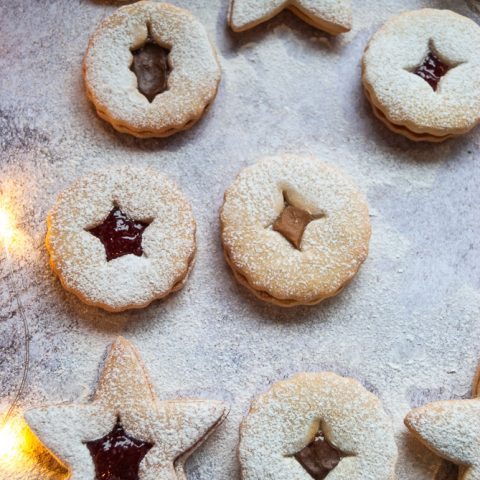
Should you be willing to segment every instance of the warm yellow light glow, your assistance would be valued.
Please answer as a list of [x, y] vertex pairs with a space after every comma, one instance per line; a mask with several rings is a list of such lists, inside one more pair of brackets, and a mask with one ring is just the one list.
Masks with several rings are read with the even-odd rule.
[[0, 465], [3, 464], [12, 462], [19, 458], [20, 455], [25, 447], [26, 439], [26, 433], [25, 429], [21, 423], [12, 419], [0, 424]]
[[13, 221], [12, 216], [7, 210], [0, 208], [0, 240], [6, 243], [10, 241], [13, 236], [14, 231], [13, 226]]

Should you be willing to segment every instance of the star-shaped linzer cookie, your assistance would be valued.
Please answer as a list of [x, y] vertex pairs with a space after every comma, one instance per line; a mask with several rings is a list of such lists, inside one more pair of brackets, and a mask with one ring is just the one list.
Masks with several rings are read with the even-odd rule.
[[428, 448], [442, 458], [460, 467], [459, 471], [458, 480], [480, 480], [480, 394], [479, 373], [475, 382], [474, 399], [442, 401], [434, 402], [410, 411], [405, 419], [406, 426], [417, 439]]
[[231, 0], [231, 4], [229, 16], [229, 22], [232, 29], [237, 32], [247, 30], [269, 20], [285, 9], [289, 9], [306, 22], [317, 28], [334, 35], [337, 35], [349, 31], [352, 25], [352, 13], [350, 0]]
[[158, 401], [149, 380], [137, 350], [127, 341], [120, 337], [112, 345], [96, 392], [92, 401], [84, 404], [68, 404], [32, 409], [25, 413], [26, 420], [31, 429], [56, 458], [69, 469], [71, 480], [185, 480], [184, 464], [189, 455], [206, 439], [225, 418], [229, 409], [223, 402], [198, 399], [185, 399]]

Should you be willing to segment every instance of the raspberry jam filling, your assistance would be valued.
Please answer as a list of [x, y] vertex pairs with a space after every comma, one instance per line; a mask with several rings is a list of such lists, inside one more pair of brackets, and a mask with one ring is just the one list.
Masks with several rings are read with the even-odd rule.
[[285, 207], [272, 226], [273, 230], [283, 235], [296, 249], [300, 249], [301, 244], [305, 230], [310, 223], [315, 220], [324, 217], [324, 213], [314, 215], [307, 211], [289, 204], [284, 195], [284, 199]]
[[450, 67], [444, 63], [433, 53], [429, 52], [424, 61], [414, 72], [415, 74], [419, 76], [427, 82], [431, 87], [435, 92], [442, 77], [449, 71]]
[[154, 100], [156, 96], [162, 93], [168, 89], [168, 77], [171, 70], [168, 62], [169, 50], [166, 49], [147, 39], [147, 42], [140, 48], [132, 52], [133, 58], [131, 69], [136, 74], [138, 85], [138, 90], [147, 98], [150, 103]]
[[118, 417], [116, 423], [112, 431], [103, 438], [85, 443], [92, 457], [95, 467], [96, 475], [95, 480], [139, 480], [139, 466], [144, 457], [153, 446], [151, 443], [138, 440], [126, 433]]
[[314, 440], [302, 450], [294, 455], [295, 459], [299, 462], [309, 475], [315, 480], [324, 480], [333, 469], [337, 467], [342, 457], [340, 452], [328, 443], [322, 433], [318, 433]]
[[118, 206], [115, 206], [103, 223], [87, 231], [99, 239], [105, 247], [106, 257], [108, 261], [130, 254], [141, 256], [143, 255], [142, 240], [143, 233], [150, 223], [130, 219], [127, 215], [122, 212]]

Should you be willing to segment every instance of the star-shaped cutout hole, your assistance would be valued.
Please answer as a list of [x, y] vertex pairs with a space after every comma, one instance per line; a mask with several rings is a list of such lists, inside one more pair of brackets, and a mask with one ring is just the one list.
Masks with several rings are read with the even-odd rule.
[[150, 225], [151, 221], [137, 220], [130, 219], [116, 204], [105, 220], [100, 224], [87, 230], [93, 235], [99, 239], [105, 247], [106, 257], [108, 262], [114, 259], [130, 254], [141, 256], [143, 255], [142, 238], [145, 229]]
[[51, 405], [26, 411], [25, 418], [30, 428], [39, 439], [69, 471], [69, 478], [93, 480], [112, 480], [153, 479], [186, 480], [185, 462], [189, 456], [223, 421], [228, 413], [228, 406], [222, 402], [205, 399], [183, 398], [160, 401], [156, 395], [139, 353], [130, 342], [120, 337], [113, 344], [108, 355], [95, 393], [89, 403]]
[[96, 480], [139, 480], [139, 466], [144, 457], [153, 446], [152, 443], [147, 442], [136, 439], [128, 434], [123, 427], [118, 416], [116, 423], [111, 432], [102, 438], [85, 443], [92, 457], [95, 466], [96, 476]]
[[460, 64], [450, 64], [441, 59], [437, 53], [432, 40], [429, 43], [429, 50], [421, 65], [417, 66], [412, 72], [427, 82], [431, 86], [434, 91], [437, 91], [441, 79], [451, 70]]
[[130, 69], [134, 72], [137, 78], [138, 88], [139, 92], [147, 98], [150, 103], [154, 100], [156, 96], [168, 90], [168, 80], [171, 70], [168, 60], [170, 51], [154, 42], [150, 32], [150, 27], [148, 27], [148, 32], [147, 39], [143, 46], [133, 51], [132, 52], [133, 59]]
[[313, 214], [306, 210], [294, 205], [289, 201], [285, 192], [283, 193], [284, 203], [284, 208], [273, 224], [271, 229], [283, 235], [296, 249], [300, 250], [300, 248], [304, 233], [308, 225], [313, 221], [327, 216], [324, 212]]
[[342, 453], [329, 443], [321, 432], [318, 432], [313, 441], [299, 452], [294, 455], [295, 459], [299, 462], [308, 474], [315, 480], [324, 480], [333, 469], [335, 469], [342, 459]]

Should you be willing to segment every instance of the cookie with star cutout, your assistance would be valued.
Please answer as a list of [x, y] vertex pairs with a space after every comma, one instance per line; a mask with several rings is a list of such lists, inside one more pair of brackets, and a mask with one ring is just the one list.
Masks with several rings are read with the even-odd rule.
[[363, 82], [365, 93], [372, 106], [374, 114], [391, 130], [414, 141], [440, 142], [470, 132], [480, 121], [480, 86], [477, 80], [480, 76], [480, 27], [472, 20], [447, 10], [424, 9], [404, 13], [389, 20], [369, 41], [363, 59]]
[[119, 337], [112, 345], [95, 394], [90, 403], [66, 404], [36, 408], [25, 412], [25, 418], [30, 428], [45, 446], [69, 472], [71, 480], [113, 480], [117, 479], [140, 480], [182, 480], [186, 478], [184, 469], [186, 460], [195, 449], [200, 446], [225, 418], [229, 409], [223, 402], [201, 399], [183, 399], [159, 401], [151, 384], [138, 352], [127, 340]]
[[140, 1], [130, 5], [121, 7], [99, 25], [91, 39], [85, 56], [83, 69], [87, 95], [94, 105], [99, 116], [111, 124], [116, 130], [142, 138], [153, 137], [166, 137], [189, 128], [199, 120], [216, 96], [221, 75], [217, 53], [203, 25], [188, 11], [169, 4], [150, 1]]
[[371, 231], [368, 207], [365, 198], [351, 180], [336, 168], [310, 156], [299, 156], [290, 154], [266, 158], [242, 171], [233, 184], [226, 192], [221, 214], [222, 239], [226, 261], [230, 265], [237, 280], [262, 300], [281, 306], [312, 305], [338, 294], [355, 275], [367, 256]]
[[152, 302], [182, 288], [193, 266], [196, 249], [196, 226], [190, 204], [173, 181], [155, 170], [136, 167], [113, 167], [91, 173], [76, 181], [59, 196], [48, 217], [47, 248], [50, 254], [51, 265], [66, 290], [74, 294], [86, 303], [113, 312], [145, 307]]
[[412, 410], [405, 416], [405, 424], [411, 433], [425, 446], [439, 456], [458, 467], [458, 480], [476, 480], [480, 479], [480, 377], [480, 368], [473, 384], [473, 399], [437, 401]]
[[397, 454], [392, 425], [378, 398], [353, 379], [341, 377], [331, 372], [300, 373], [287, 380], [277, 382], [265, 393], [254, 400], [247, 416], [241, 424], [239, 455], [243, 480], [262, 480], [266, 479], [285, 480], [322, 480], [326, 478], [338, 480], [393, 480]]
[[352, 13], [350, 0], [231, 0], [229, 15], [229, 23], [232, 29], [237, 32], [245, 31], [269, 20], [285, 9], [288, 9], [307, 23], [332, 35], [337, 35], [351, 30], [352, 24]]

